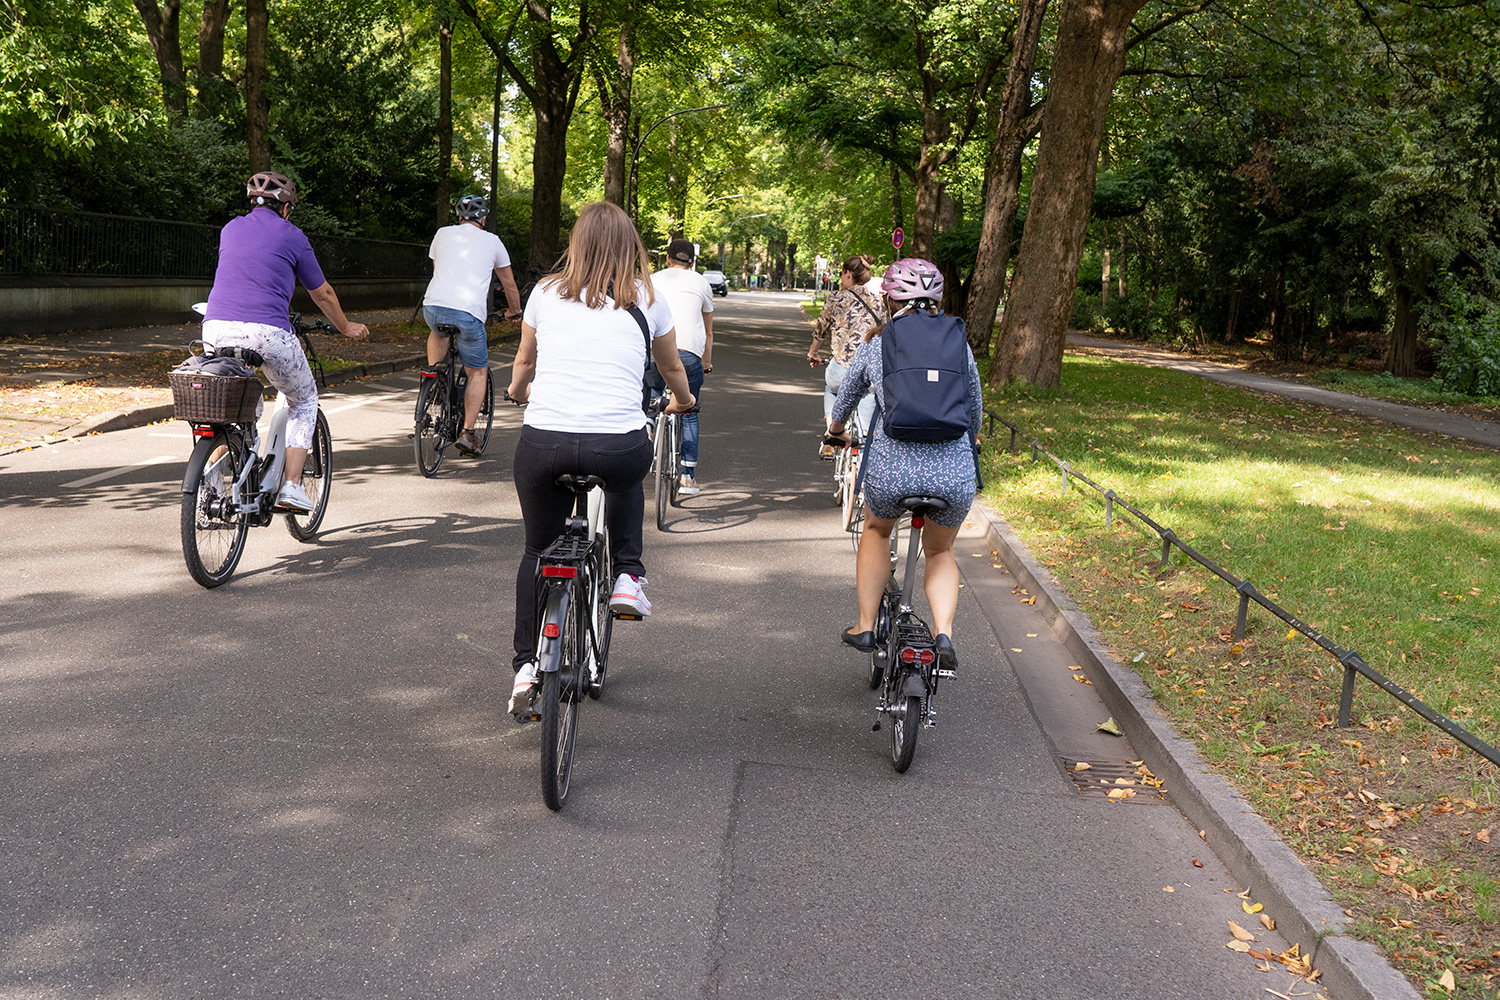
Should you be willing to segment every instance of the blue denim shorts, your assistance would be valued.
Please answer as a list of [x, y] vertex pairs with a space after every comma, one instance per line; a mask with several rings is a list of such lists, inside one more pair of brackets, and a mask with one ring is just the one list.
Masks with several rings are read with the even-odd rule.
[[458, 352], [461, 362], [465, 367], [477, 369], [488, 367], [487, 337], [484, 323], [466, 311], [441, 306], [425, 306], [423, 310], [424, 319], [434, 332], [439, 323], [459, 327]]

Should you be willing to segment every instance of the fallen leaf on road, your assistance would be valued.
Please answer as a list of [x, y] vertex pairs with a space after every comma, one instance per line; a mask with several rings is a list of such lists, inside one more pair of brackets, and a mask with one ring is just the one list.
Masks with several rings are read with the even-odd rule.
[[1109, 799], [1121, 800], [1135, 797], [1137, 793], [1133, 788], [1113, 788], [1106, 794]]
[[1098, 726], [1095, 731], [1101, 731], [1116, 736], [1123, 736], [1122, 732], [1115, 721], [1112, 716]]
[[1227, 923], [1231, 933], [1235, 938], [1241, 941], [1256, 941], [1255, 936], [1243, 927], [1232, 920], [1228, 920]]
[[1474, 836], [1479, 842], [1488, 844], [1490, 841], [1490, 828], [1483, 828]]
[[1171, 893], [1175, 893], [1175, 888], [1171, 886], [1165, 886], [1161, 888], [1163, 892]]
[[1456, 987], [1456, 983], [1454, 975], [1451, 970], [1445, 970], [1438, 980], [1439, 985], [1449, 992], [1453, 992]]
[[1251, 950], [1248, 944], [1239, 940], [1232, 940], [1226, 943], [1226, 947], [1237, 952], [1246, 953]]
[[1203, 863], [1198, 859], [1194, 858], [1192, 861], [1193, 866], [1199, 868], [1203, 868]]
[[1275, 921], [1267, 915], [1263, 913], [1259, 915], [1259, 919], [1263, 926], [1269, 931], [1275, 931]]
[[1242, 902], [1242, 909], [1249, 914], [1254, 914], [1260, 912], [1263, 908], [1263, 904], [1256, 903]]
[[1091, 769], [1092, 765], [1087, 762], [1081, 762], [1076, 762], [1075, 770], [1086, 770]]

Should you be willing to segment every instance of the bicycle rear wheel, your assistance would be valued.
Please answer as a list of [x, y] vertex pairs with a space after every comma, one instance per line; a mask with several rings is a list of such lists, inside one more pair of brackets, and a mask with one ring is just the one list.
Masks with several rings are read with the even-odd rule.
[[486, 372], [486, 387], [483, 401], [473, 429], [474, 436], [478, 445], [477, 454], [483, 454], [489, 440], [494, 414], [494, 385], [493, 374], [487, 367]]
[[[921, 698], [913, 695], [897, 698], [891, 705], [893, 710], [890, 715], [891, 760], [897, 773], [905, 773], [913, 761], [916, 745], [917, 730], [920, 726]], [[891, 686], [893, 692], [899, 692], [899, 683], [893, 682]]]
[[589, 609], [580, 603], [581, 595], [575, 589], [558, 621], [561, 627], [559, 661], [556, 670], [543, 672], [540, 698], [541, 738], [540, 763], [543, 799], [550, 810], [560, 811], [570, 789], [584, 666], [581, 644], [587, 641], [582, 631], [582, 615]]
[[434, 476], [442, 460], [444, 450], [450, 442], [444, 437], [448, 423], [448, 396], [444, 375], [440, 374], [436, 377], [423, 377], [416, 404], [414, 434], [414, 451], [418, 469], [425, 478]]
[[[212, 438], [199, 440], [190, 459], [185, 481], [191, 486], [182, 496], [180, 528], [184, 558], [191, 577], [205, 588], [216, 588], [230, 579], [242, 555], [249, 524], [247, 515], [231, 509], [231, 489], [244, 467], [241, 436], [238, 431], [221, 429]], [[216, 455], [223, 448], [222, 458]]]
[[319, 409], [317, 413], [312, 445], [308, 453], [300, 482], [315, 507], [309, 513], [291, 513], [286, 516], [286, 524], [289, 532], [296, 539], [305, 541], [314, 537], [326, 513], [333, 469], [331, 435], [324, 413]]

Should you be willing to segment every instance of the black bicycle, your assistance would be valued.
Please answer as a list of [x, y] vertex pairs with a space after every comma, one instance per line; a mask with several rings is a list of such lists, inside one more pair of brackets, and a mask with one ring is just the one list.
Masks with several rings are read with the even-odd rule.
[[557, 485], [576, 494], [574, 514], [568, 518], [563, 532], [539, 557], [537, 571], [537, 606], [540, 625], [536, 646], [538, 680], [532, 692], [532, 721], [541, 720], [540, 762], [543, 798], [550, 810], [560, 810], [570, 790], [579, 714], [584, 697], [600, 698], [605, 680], [614, 618], [637, 620], [638, 616], [611, 612], [610, 604], [613, 579], [605, 514], [605, 480], [595, 475], [564, 475], [557, 477]]
[[[439, 324], [435, 330], [448, 338], [448, 350], [443, 362], [421, 369], [421, 382], [416, 403], [413, 442], [417, 466], [423, 477], [435, 476], [447, 448], [455, 443], [463, 432], [468, 373], [458, 357], [457, 341], [461, 331], [454, 325]], [[477, 447], [475, 454], [483, 454], [489, 440], [494, 411], [493, 375], [486, 366], [486, 389], [473, 431]]]
[[914, 757], [918, 727], [935, 727], [937, 717], [932, 705], [939, 679], [955, 677], [954, 671], [939, 668], [931, 626], [913, 610], [912, 595], [925, 516], [947, 510], [948, 502], [938, 497], [910, 496], [900, 499], [899, 506], [911, 514], [904, 578], [898, 583], [893, 565], [877, 615], [875, 634], [877, 648], [871, 653], [870, 688], [880, 690], [876, 713], [889, 719], [891, 761], [897, 773], [905, 773]]
[[[180, 532], [185, 561], [191, 577], [206, 589], [221, 586], [231, 578], [242, 555], [249, 526], [268, 526], [276, 515], [284, 515], [289, 533], [300, 541], [311, 540], [325, 516], [333, 469], [331, 433], [320, 407], [300, 482], [314, 506], [310, 512], [291, 511], [275, 506], [284, 475], [288, 406], [284, 395], [277, 399], [263, 440], [257, 431], [255, 411], [262, 392], [261, 382], [252, 377], [210, 375], [175, 371], [170, 373], [177, 416], [189, 422], [196, 442], [182, 481]], [[326, 379], [307, 331], [337, 332], [325, 322], [305, 323], [298, 313], [289, 313], [290, 327], [302, 343], [319, 387], [326, 388]], [[264, 360], [254, 350], [231, 348], [217, 353], [238, 358], [253, 369]]]

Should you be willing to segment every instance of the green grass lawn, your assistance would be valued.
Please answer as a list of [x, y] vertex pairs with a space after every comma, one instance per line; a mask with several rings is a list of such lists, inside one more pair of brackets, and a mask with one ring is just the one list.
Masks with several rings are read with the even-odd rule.
[[[1113, 529], [1105, 529], [1103, 498], [1077, 482], [1065, 493], [1055, 465], [1004, 451], [1009, 432], [1000, 425], [986, 453], [987, 503], [1007, 520], [1089, 615], [1122, 662], [1133, 663], [1179, 726], [1321, 876], [1359, 924], [1424, 989], [1452, 970], [1459, 998], [1493, 998], [1500, 968], [1495, 892], [1500, 880], [1500, 778], [1495, 769], [1363, 679], [1356, 688], [1354, 730], [1335, 728], [1341, 671], [1329, 655], [1252, 603], [1245, 640], [1233, 637], [1238, 597], [1224, 581], [1178, 554], [1159, 578], [1159, 537], [1117, 507]], [[993, 396], [989, 406], [1071, 465], [1135, 505], [1197, 550], [1243, 580], [1494, 746], [1500, 740], [1500, 455], [1296, 402], [1273, 400], [1181, 373], [1094, 357], [1068, 356], [1059, 393], [1013, 387]]]

